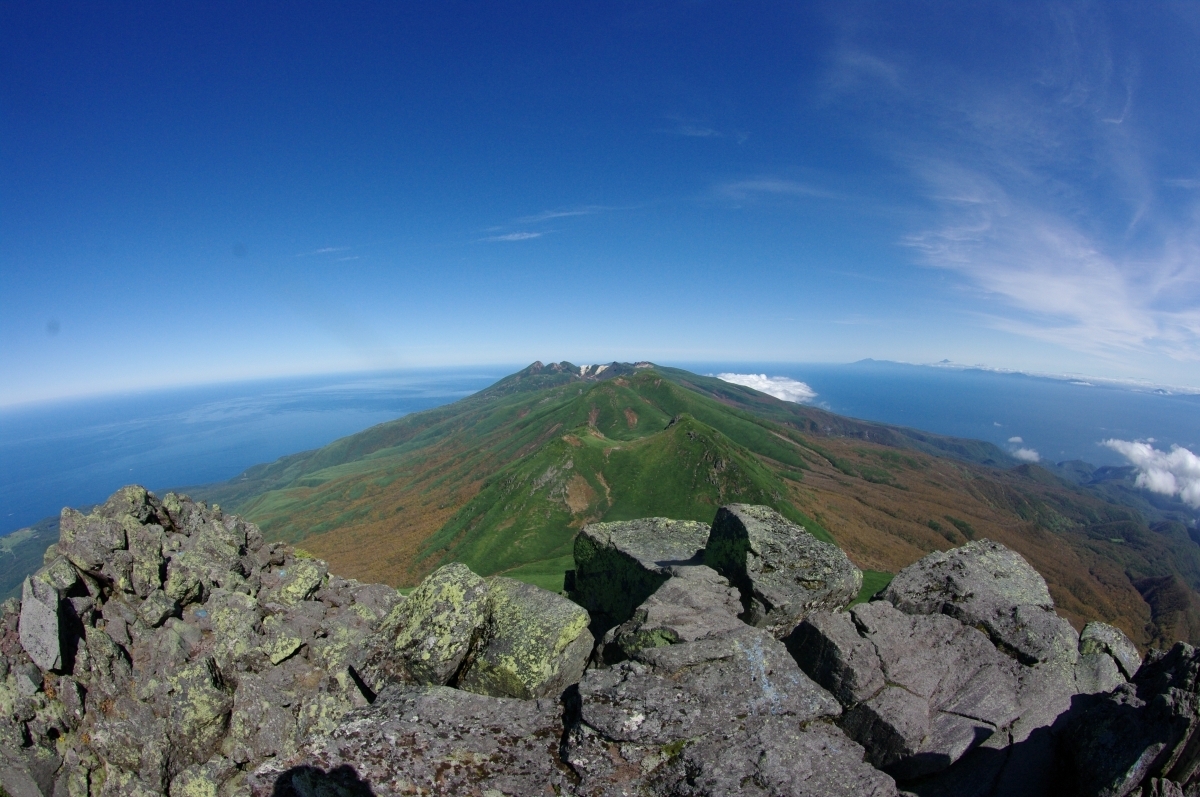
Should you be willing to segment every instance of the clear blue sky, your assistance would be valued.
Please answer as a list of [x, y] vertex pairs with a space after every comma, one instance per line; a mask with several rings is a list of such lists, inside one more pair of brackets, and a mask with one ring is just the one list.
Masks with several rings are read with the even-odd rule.
[[7, 0], [0, 13], [0, 404], [159, 385], [321, 371], [542, 360], [772, 361], [935, 360], [1200, 386], [1200, 3], [659, 3], [62, 3]]

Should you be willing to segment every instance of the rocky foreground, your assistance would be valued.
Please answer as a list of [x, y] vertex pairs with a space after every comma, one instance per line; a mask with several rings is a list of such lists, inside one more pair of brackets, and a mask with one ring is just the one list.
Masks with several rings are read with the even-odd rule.
[[130, 486], [87, 516], [64, 509], [59, 540], [17, 600], [0, 605], [0, 782], [11, 797], [129, 795], [297, 797], [404, 794], [545, 795], [1200, 795], [1200, 653], [1184, 643], [1145, 658], [1116, 627], [1090, 622], [1081, 634], [1056, 613], [1044, 581], [1018, 554], [987, 540], [928, 556], [901, 572], [876, 601], [851, 606], [862, 577], [842, 553], [763, 506], [722, 507], [712, 525], [661, 519], [590, 525], [579, 533], [565, 597], [503, 577], [481, 578], [460, 564], [440, 568], [405, 598], [392, 589], [331, 576], [325, 564], [285, 545], [266, 543], [254, 524], [169, 493], [162, 499]]

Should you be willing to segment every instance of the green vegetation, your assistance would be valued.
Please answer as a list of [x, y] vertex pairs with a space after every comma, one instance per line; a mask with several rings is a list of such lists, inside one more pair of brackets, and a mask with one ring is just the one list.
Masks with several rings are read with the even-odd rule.
[[459, 560], [483, 575], [500, 573], [557, 591], [571, 562], [572, 538], [586, 522], [660, 516], [709, 522], [720, 504], [743, 501], [770, 505], [823, 540], [841, 543], [856, 560], [880, 570], [866, 572], [863, 598], [878, 590], [895, 571], [929, 552], [987, 536], [1018, 550], [1050, 579], [1055, 600], [1074, 622], [1098, 617], [1116, 623], [1143, 643], [1200, 618], [1200, 603], [1183, 613], [1163, 598], [1153, 604], [1152, 629], [1144, 621], [1150, 579], [1175, 578], [1180, 586], [1172, 595], [1200, 586], [1200, 547], [1190, 539], [1187, 517], [1156, 512], [1131, 482], [1081, 480], [1016, 462], [995, 446], [836, 416], [818, 408], [785, 402], [744, 387], [670, 368], [612, 365], [599, 378], [582, 378], [574, 365], [535, 365], [459, 402], [385, 423], [327, 446], [250, 469], [230, 482], [187, 490], [257, 521], [269, 538], [298, 542], [345, 576], [412, 585], [441, 563]]
[[13, 597], [20, 597], [22, 584], [25, 577], [41, 567], [46, 549], [58, 540], [58, 517], [44, 520], [33, 526], [10, 533], [0, 538], [0, 601]]
[[851, 604], [852, 605], [866, 602], [887, 587], [895, 575], [888, 572], [869, 570], [863, 570], [863, 584], [858, 596]]
[[974, 540], [976, 536], [976, 531], [972, 525], [968, 522], [946, 514], [945, 518], [958, 529], [967, 540]]

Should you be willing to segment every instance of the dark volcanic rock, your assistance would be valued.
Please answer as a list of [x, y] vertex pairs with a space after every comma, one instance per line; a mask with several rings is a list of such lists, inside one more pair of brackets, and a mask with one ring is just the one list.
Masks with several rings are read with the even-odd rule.
[[340, 726], [330, 734], [308, 744], [302, 754], [266, 764], [247, 781], [253, 797], [276, 797], [280, 795], [358, 795], [429, 794], [531, 795], [564, 793], [575, 780], [572, 772], [559, 760], [558, 751], [563, 732], [561, 708], [557, 700], [524, 700], [490, 697], [445, 687], [404, 685], [385, 689], [372, 706], [351, 712]]
[[735, 504], [719, 508], [704, 553], [705, 563], [729, 579], [740, 591], [747, 607], [746, 618], [751, 624], [769, 629], [779, 637], [787, 636], [809, 611], [844, 607], [857, 597], [862, 585], [862, 574], [836, 546], [818, 540], [801, 527], [787, 520], [769, 507]]
[[701, 563], [709, 528], [702, 523], [661, 518], [647, 518], [629, 521], [589, 524], [576, 536], [574, 547], [575, 570], [572, 598], [589, 611], [600, 625], [601, 631], [630, 619], [634, 609], [670, 577], [669, 569], [675, 565]]
[[1142, 790], [1142, 794], [1171, 794], [1177, 789], [1192, 795], [1200, 786], [1200, 651], [1184, 643], [1177, 643], [1168, 653], [1152, 652], [1131, 683], [1122, 685], [1074, 718], [1064, 735], [1064, 749], [1076, 773], [1080, 794], [1122, 797]]
[[154, 795], [193, 797], [425, 794], [526, 795], [897, 795], [928, 797], [1004, 797], [1008, 795], [1197, 795], [1200, 791], [1200, 653], [1185, 644], [1141, 662], [1135, 647], [1117, 628], [1091, 622], [1079, 636], [1056, 614], [1043, 581], [1016, 553], [987, 541], [927, 557], [898, 574], [882, 600], [841, 610], [857, 591], [859, 575], [846, 558], [764, 507], [723, 507], [713, 528], [661, 520], [590, 526], [580, 537], [576, 594], [621, 621], [593, 648], [589, 611], [563, 597], [505, 577], [481, 578], [459, 564], [438, 569], [404, 600], [391, 588], [331, 576], [325, 564], [278, 543], [267, 545], [254, 525], [184, 498], [127, 487], [89, 515], [64, 512], [62, 538], [24, 587], [23, 600], [0, 603], [0, 784], [15, 797]]
[[705, 565], [673, 566], [669, 570], [671, 577], [637, 608], [630, 619], [606, 634], [597, 653], [597, 661], [611, 664], [635, 655], [644, 648], [687, 642], [723, 634], [739, 629], [743, 624], [738, 617], [741, 607], [738, 592], [730, 586], [727, 580]]
[[863, 762], [863, 751], [829, 722], [841, 711], [836, 701], [801, 672], [780, 643], [763, 631], [744, 626], [725, 635], [692, 642], [640, 650], [636, 659], [608, 669], [588, 671], [579, 687], [578, 717], [568, 736], [565, 757], [582, 778], [578, 793], [592, 795], [636, 793], [725, 795], [742, 794], [803, 795], [896, 794], [892, 780]]
[[244, 775], [271, 756], [292, 755], [306, 736], [333, 731], [343, 713], [367, 702], [349, 667], [381, 620], [401, 600], [396, 591], [329, 576], [324, 563], [300, 555], [288, 546], [266, 546], [256, 526], [171, 493], [160, 500], [139, 487], [126, 487], [88, 515], [64, 509], [59, 542], [47, 552], [46, 565], [27, 581], [25, 602], [4, 605], [0, 652], [0, 779], [11, 794], [70, 795], [221, 795], [237, 793]]
[[1021, 556], [1002, 545], [988, 540], [979, 540], [950, 551], [932, 553], [899, 573], [882, 593], [882, 598], [908, 614], [946, 614], [970, 625], [982, 628], [998, 646], [1004, 647], [1028, 665], [1056, 660], [1073, 664], [1078, 654], [1078, 635], [1065, 620], [1054, 613], [1054, 604], [1044, 580]]

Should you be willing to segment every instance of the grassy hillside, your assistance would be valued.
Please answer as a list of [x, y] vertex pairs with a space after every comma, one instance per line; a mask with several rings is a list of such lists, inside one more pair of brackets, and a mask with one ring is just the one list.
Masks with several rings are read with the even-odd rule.
[[33, 526], [15, 531], [0, 538], [0, 601], [13, 597], [20, 597], [22, 583], [25, 577], [42, 566], [44, 553], [48, 546], [56, 542], [58, 538], [58, 518], [48, 518]]
[[251, 517], [272, 537], [297, 542], [330, 562], [340, 574], [409, 586], [444, 561], [462, 560], [481, 573], [504, 573], [552, 588], [560, 587], [575, 531], [587, 522], [657, 515], [708, 521], [722, 502], [743, 501], [769, 504], [821, 536], [836, 541], [877, 584], [922, 555], [984, 536], [1020, 551], [1044, 574], [1062, 611], [1078, 624], [1093, 617], [1115, 623], [1141, 643], [1199, 636], [1200, 549], [1179, 523], [1147, 524], [1142, 514], [1092, 487], [1033, 466], [1020, 465], [995, 446], [846, 418], [706, 377], [643, 363], [582, 370], [568, 363], [535, 365], [461, 401], [375, 427], [322, 448], [253, 468], [233, 481], [192, 491]]

